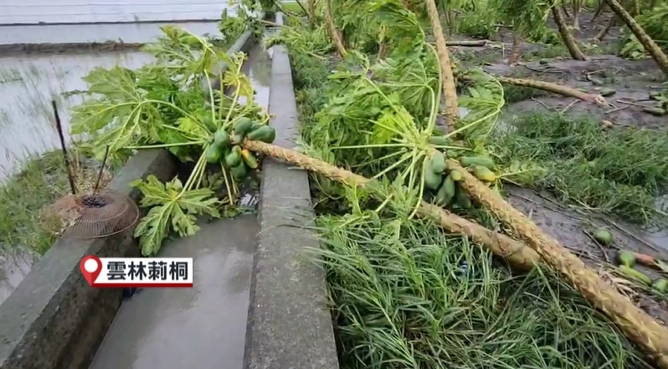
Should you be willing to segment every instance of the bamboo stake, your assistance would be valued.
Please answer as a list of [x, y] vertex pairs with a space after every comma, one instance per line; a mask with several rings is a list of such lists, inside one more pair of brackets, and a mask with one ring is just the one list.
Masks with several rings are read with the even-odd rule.
[[[540, 259], [537, 253], [530, 248], [505, 235], [492, 231], [473, 222], [453, 214], [438, 206], [424, 202], [422, 202], [417, 214], [421, 217], [434, 219], [448, 232], [465, 235], [475, 242], [485, 246], [495, 254], [505, 259], [516, 268], [523, 270], [528, 270], [537, 264]], [[243, 146], [248, 150], [296, 165], [303, 169], [320, 174], [329, 179], [349, 186], [370, 189], [369, 185], [372, 181], [364, 177], [294, 151], [258, 141], [245, 140]]]
[[668, 329], [633, 304], [631, 300], [621, 294], [612, 286], [602, 281], [594, 270], [590, 269], [578, 258], [545, 233], [525, 216], [506, 202], [459, 165], [456, 160], [449, 159], [447, 163], [449, 168], [457, 170], [462, 173], [463, 178], [460, 184], [471, 196], [503, 222], [510, 227], [513, 233], [539, 254], [541, 258], [575, 287], [592, 305], [601, 310], [627, 334], [627, 336], [637, 343], [657, 362], [658, 366], [664, 369], [668, 369]]

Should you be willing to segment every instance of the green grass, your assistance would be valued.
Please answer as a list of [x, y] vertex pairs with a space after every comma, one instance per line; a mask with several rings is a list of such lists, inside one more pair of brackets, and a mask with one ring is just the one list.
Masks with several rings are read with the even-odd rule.
[[54, 201], [66, 192], [69, 187], [65, 168], [60, 150], [47, 153], [40, 157], [33, 157], [26, 160], [21, 171], [8, 179], [0, 189], [0, 220], [0, 247], [15, 251], [30, 250], [42, 254], [48, 250], [55, 240], [55, 236], [42, 230], [39, 224], [39, 213], [41, 208]]
[[572, 204], [596, 209], [639, 224], [644, 224], [654, 221], [666, 221], [665, 213], [655, 209], [655, 198], [665, 193], [668, 182], [668, 132], [664, 131], [627, 128], [604, 129], [598, 119], [584, 116], [575, 117], [552, 113], [532, 112], [518, 116], [511, 122], [515, 130], [511, 133], [495, 138], [494, 146], [503, 163], [536, 163], [547, 170], [531, 184], [538, 188], [549, 190], [561, 200]]
[[[38, 156], [29, 157], [22, 163], [20, 171], [6, 180], [0, 187], [0, 216], [2, 220], [0, 224], [0, 248], [19, 252], [28, 251], [43, 254], [50, 249], [56, 239], [55, 235], [44, 230], [40, 224], [39, 217], [42, 209], [70, 191], [67, 173], [60, 150], [53, 150]], [[69, 149], [72, 159], [72, 166], [76, 177], [81, 179], [77, 181], [77, 186], [84, 186], [84, 190], [92, 186], [92, 179], [97, 177], [97, 169], [90, 167], [94, 163], [90, 158], [90, 150], [84, 145]], [[114, 174], [124, 163], [110, 162], [108, 167]]]
[[315, 251], [326, 271], [340, 348], [341, 367], [345, 369], [370, 368], [564, 368], [651, 368], [618, 329], [584, 300], [575, 290], [547, 271], [536, 268], [530, 275], [515, 277], [503, 266], [495, 262], [490, 254], [461, 237], [445, 235], [436, 225], [425, 221], [378, 217], [375, 213], [367, 213], [363, 216], [323, 217], [318, 218], [323, 248]]
[[[300, 15], [303, 15], [303, 11], [301, 7], [295, 2], [281, 2], [281, 7], [286, 11]], [[306, 6], [304, 2], [304, 6]]]

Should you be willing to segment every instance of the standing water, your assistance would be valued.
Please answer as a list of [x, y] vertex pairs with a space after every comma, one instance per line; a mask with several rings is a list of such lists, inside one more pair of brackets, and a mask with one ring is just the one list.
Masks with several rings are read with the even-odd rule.
[[[51, 100], [55, 99], [58, 103], [65, 130], [69, 130], [69, 109], [81, 103], [82, 97], [69, 93], [85, 90], [88, 85], [82, 80], [94, 67], [110, 68], [118, 64], [130, 68], [137, 68], [153, 59], [149, 55], [138, 51], [124, 52], [71, 53], [58, 55], [32, 54], [0, 57], [0, 94], [3, 98], [0, 110], [0, 183], [16, 170], [16, 166], [30, 154], [39, 154], [57, 147], [58, 142], [53, 119]], [[73, 44], [90, 42], [121, 41], [128, 43], [146, 43], [161, 35], [160, 27], [167, 25], [181, 27], [199, 35], [215, 35], [218, 31], [216, 22], [189, 22], [182, 23], [120, 24], [86, 25], [65, 25], [25, 26], [7, 27], [0, 38], [0, 45], [29, 43], [37, 38], [42, 43], [69, 43]], [[38, 27], [32, 32], [17, 32], [22, 27]], [[35, 35], [37, 28], [41, 29], [39, 39]], [[6, 39], [11, 32], [17, 33], [10, 39]], [[54, 28], [45, 32], [45, 26]]]
[[87, 84], [82, 79], [95, 67], [110, 68], [117, 64], [132, 68], [139, 67], [152, 59], [150, 56], [141, 52], [111, 53], [96, 54], [44, 55], [25, 57], [8, 57], [0, 58], [0, 94], [3, 98], [3, 103], [0, 107], [0, 146], [4, 150], [0, 155], [0, 182], [12, 174], [20, 163], [29, 155], [39, 154], [58, 147], [58, 139], [50, 100], [57, 100], [65, 131], [69, 131], [69, 109], [81, 103], [82, 99], [79, 95], [62, 96], [70, 92], [86, 90]]

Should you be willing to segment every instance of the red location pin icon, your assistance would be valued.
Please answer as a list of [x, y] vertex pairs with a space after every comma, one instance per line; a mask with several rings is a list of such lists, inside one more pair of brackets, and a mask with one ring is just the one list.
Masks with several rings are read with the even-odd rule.
[[102, 270], [102, 263], [98, 257], [93, 255], [87, 255], [81, 260], [80, 265], [80, 269], [84, 277], [88, 283], [92, 286], [94, 282], [101, 272]]

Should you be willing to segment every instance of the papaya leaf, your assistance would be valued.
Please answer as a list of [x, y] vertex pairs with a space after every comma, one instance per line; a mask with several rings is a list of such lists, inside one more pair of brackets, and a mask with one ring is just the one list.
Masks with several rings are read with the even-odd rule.
[[200, 229], [197, 223], [197, 215], [208, 215], [215, 218], [219, 218], [220, 214], [217, 207], [220, 203], [213, 192], [208, 188], [193, 189], [184, 191], [183, 185], [177, 177], [164, 184], [159, 181], [157, 177], [151, 175], [145, 180], [132, 181], [131, 186], [138, 188], [144, 194], [140, 204], [143, 207], [152, 207], [147, 215], [140, 221], [135, 230], [135, 237], [139, 237], [142, 254], [146, 256], [155, 255], [160, 249], [162, 242], [171, 232], [175, 232], [181, 237], [191, 236]]

